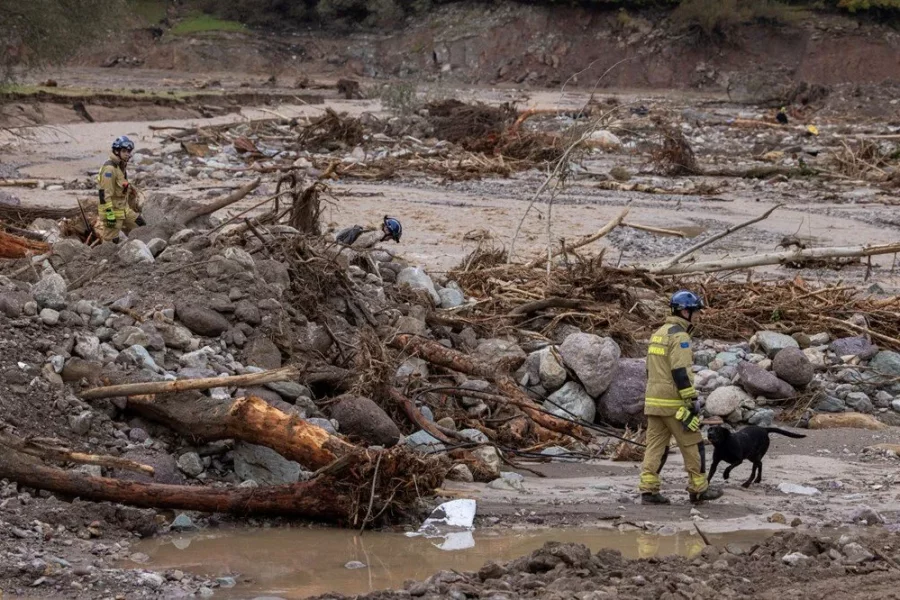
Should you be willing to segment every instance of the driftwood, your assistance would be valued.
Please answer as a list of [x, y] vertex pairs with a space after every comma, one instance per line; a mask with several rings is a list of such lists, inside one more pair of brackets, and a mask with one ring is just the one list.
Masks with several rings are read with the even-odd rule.
[[50, 249], [50, 245], [46, 243], [28, 239], [0, 231], [0, 258], [22, 258], [30, 255], [47, 253]]
[[[542, 411], [541, 407], [525, 394], [508, 374], [492, 365], [478, 362], [469, 356], [441, 345], [436, 342], [408, 334], [396, 335], [390, 342], [390, 346], [417, 356], [433, 364], [475, 377], [481, 378], [492, 382], [500, 392], [520, 407], [536, 426], [538, 437], [547, 437], [550, 432], [560, 433], [582, 441], [590, 440], [590, 435], [582, 426], [574, 422], [559, 418]], [[513, 420], [506, 424], [516, 428], [513, 436], [522, 436], [525, 432], [520, 430], [528, 427], [519, 422]]]
[[261, 179], [257, 178], [248, 184], [223, 197], [208, 204], [201, 205], [187, 210], [179, 217], [180, 222], [187, 224], [194, 219], [206, 215], [211, 214], [221, 209], [239, 201], [259, 186]]
[[646, 270], [655, 275], [677, 275], [693, 273], [707, 273], [730, 270], [751, 268], [759, 266], [780, 264], [801, 263], [807, 260], [852, 257], [863, 257], [887, 254], [892, 254], [900, 252], [900, 242], [896, 243], [866, 246], [813, 248], [746, 256], [732, 259], [726, 259], [703, 262], [675, 264], [667, 267], [652, 267]]
[[154, 476], [154, 468], [137, 462], [117, 457], [76, 452], [64, 448], [54, 447], [39, 443], [35, 440], [26, 440], [7, 433], [0, 433], [0, 446], [25, 454], [43, 459], [65, 462], [96, 465], [145, 473]]
[[80, 397], [84, 399], [94, 399], [114, 397], [169, 393], [191, 390], [202, 390], [220, 387], [232, 387], [261, 385], [267, 383], [292, 380], [298, 377], [299, 371], [291, 366], [278, 369], [241, 375], [233, 376], [167, 381], [132, 383], [96, 388], [81, 392]]
[[389, 392], [391, 397], [403, 410], [407, 416], [414, 424], [440, 441], [444, 443], [452, 443], [450, 439], [441, 431], [435, 423], [426, 419], [422, 413], [416, 409], [411, 400], [394, 388], [390, 388]]
[[[560, 249], [552, 253], [552, 257], [556, 257], [562, 255], [564, 251], [569, 251], [577, 249], [592, 243], [600, 239], [605, 236], [622, 223], [629, 211], [627, 207], [616, 217], [595, 233], [587, 236], [583, 237], [571, 244], [567, 244], [564, 249]], [[542, 256], [533, 260], [527, 264], [527, 268], [536, 268], [545, 264], [548, 260], [547, 256]]]

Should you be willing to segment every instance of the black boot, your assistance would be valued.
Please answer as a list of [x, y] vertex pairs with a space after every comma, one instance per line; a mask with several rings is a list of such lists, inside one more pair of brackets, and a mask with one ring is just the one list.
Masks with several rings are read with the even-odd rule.
[[690, 503], [697, 504], [707, 501], [710, 501], [718, 499], [722, 497], [724, 493], [721, 489], [708, 488], [708, 489], [700, 493], [689, 493]]
[[642, 493], [641, 498], [641, 504], [646, 505], [666, 505], [671, 504], [671, 501], [660, 493], [656, 492], [657, 493]]

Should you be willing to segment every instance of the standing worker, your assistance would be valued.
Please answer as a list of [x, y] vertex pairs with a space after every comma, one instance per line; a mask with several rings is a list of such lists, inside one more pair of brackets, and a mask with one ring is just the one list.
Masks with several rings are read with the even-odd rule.
[[683, 290], [675, 293], [670, 300], [671, 316], [667, 318], [664, 325], [652, 335], [648, 349], [647, 364], [648, 380], [645, 398], [645, 413], [648, 421], [645, 452], [639, 486], [642, 496], [642, 504], [670, 504], [670, 500], [660, 493], [661, 483], [659, 474], [671, 437], [674, 436], [682, 455], [688, 476], [688, 491], [692, 504], [722, 497], [722, 491], [709, 488], [701, 455], [700, 419], [694, 404], [698, 395], [693, 385], [693, 358], [691, 346], [692, 316], [703, 308], [703, 301], [694, 293]]
[[95, 230], [104, 242], [111, 241], [117, 244], [120, 231], [127, 233], [146, 223], [137, 210], [136, 201], [137, 192], [128, 180], [126, 168], [134, 150], [134, 143], [126, 136], [120, 136], [113, 141], [111, 154], [98, 173], [97, 178], [99, 200], [98, 209], [98, 221]]

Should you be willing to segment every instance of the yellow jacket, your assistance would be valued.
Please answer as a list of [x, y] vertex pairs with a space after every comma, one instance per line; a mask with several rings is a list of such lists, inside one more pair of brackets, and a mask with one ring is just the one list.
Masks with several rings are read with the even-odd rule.
[[680, 407], [690, 407], [698, 394], [693, 386], [694, 376], [692, 370], [693, 360], [690, 333], [693, 327], [688, 320], [675, 316], [667, 317], [665, 324], [651, 336], [647, 359], [648, 381], [645, 398], [645, 414], [655, 416], [674, 416]]
[[104, 163], [97, 175], [97, 183], [102, 201], [98, 205], [98, 212], [102, 219], [110, 208], [118, 220], [124, 218], [127, 209], [137, 212], [132, 204], [137, 192], [129, 184], [125, 167], [116, 155], [110, 154], [109, 160]]

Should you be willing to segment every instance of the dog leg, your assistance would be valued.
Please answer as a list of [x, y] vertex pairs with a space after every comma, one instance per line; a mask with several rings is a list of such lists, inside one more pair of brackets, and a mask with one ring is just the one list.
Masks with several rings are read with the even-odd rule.
[[736, 467], [740, 465], [744, 461], [741, 461], [730, 465], [723, 473], [723, 479], [728, 480], [730, 476], [731, 471]]
[[755, 483], [759, 483], [761, 482], [762, 474], [762, 461], [761, 459], [758, 463], [757, 477], [756, 478]]
[[720, 461], [714, 454], [712, 463], [707, 480], [711, 482], [718, 466]]
[[743, 483], [742, 486], [744, 488], [748, 488], [754, 480], [757, 470], [757, 464], [754, 462], [752, 466], [751, 474], [748, 480]]

